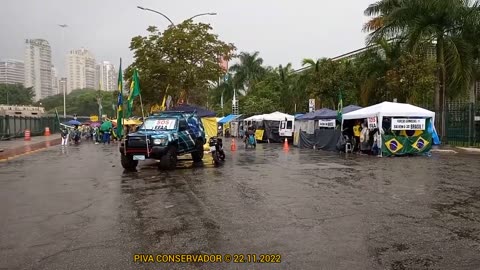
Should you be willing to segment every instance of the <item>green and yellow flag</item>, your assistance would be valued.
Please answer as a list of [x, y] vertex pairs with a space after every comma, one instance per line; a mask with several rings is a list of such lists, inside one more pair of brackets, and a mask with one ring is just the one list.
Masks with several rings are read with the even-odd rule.
[[343, 100], [342, 93], [340, 90], [339, 95], [339, 100], [337, 114], [337, 119], [340, 123], [342, 120], [342, 116], [343, 104]]
[[123, 134], [123, 83], [122, 64], [121, 57], [120, 59], [120, 63], [118, 77], [118, 90], [117, 111], [117, 134], [118, 138], [121, 138]]
[[132, 80], [130, 88], [130, 92], [128, 97], [127, 108], [126, 117], [128, 118], [132, 115], [133, 107], [133, 102], [135, 98], [136, 97], [140, 95], [140, 91], [139, 78], [137, 69], [135, 69], [132, 78]]

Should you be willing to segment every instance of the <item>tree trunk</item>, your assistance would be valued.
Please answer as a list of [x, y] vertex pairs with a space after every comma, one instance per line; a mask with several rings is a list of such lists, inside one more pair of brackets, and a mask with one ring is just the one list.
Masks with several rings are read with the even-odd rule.
[[445, 59], [444, 56], [444, 42], [443, 33], [438, 35], [437, 40], [436, 50], [437, 58], [437, 63], [438, 81], [435, 91], [435, 104], [436, 120], [435, 122], [436, 126], [439, 130], [439, 134], [442, 140], [445, 140], [446, 135], [445, 116], [445, 103], [446, 81]]

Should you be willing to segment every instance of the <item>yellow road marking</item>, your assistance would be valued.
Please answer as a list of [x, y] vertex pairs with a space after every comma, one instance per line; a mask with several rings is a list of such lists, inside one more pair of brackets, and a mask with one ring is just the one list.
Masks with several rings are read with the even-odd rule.
[[0, 159], [0, 162], [3, 162], [15, 159], [20, 157], [23, 156], [30, 154], [31, 154], [42, 151], [49, 148], [50, 147], [46, 147], [42, 148], [35, 150], [28, 151], [24, 153], [20, 154], [5, 158]]

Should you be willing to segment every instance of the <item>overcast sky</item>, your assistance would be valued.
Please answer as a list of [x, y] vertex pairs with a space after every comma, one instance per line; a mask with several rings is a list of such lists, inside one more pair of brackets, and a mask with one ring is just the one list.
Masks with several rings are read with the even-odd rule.
[[[156, 25], [162, 30], [170, 24], [167, 20], [157, 14], [137, 9], [138, 5], [161, 11], [177, 23], [196, 14], [208, 12], [217, 12], [218, 16], [203, 16], [194, 20], [210, 23], [222, 40], [234, 43], [239, 51], [259, 51], [266, 64], [274, 66], [291, 62], [295, 68], [300, 68], [302, 58], [333, 57], [362, 47], [365, 43], [365, 34], [361, 30], [363, 24], [367, 19], [363, 14], [364, 9], [375, 0], [328, 1], [324, 0], [245, 0], [240, 1], [210, 0], [12, 0], [3, 0], [0, 15], [0, 58], [10, 58], [23, 60], [24, 42], [25, 38], [42, 38], [48, 40], [52, 48], [54, 65], [64, 74], [65, 66], [64, 60], [67, 50], [83, 47], [92, 50], [98, 62], [108, 60], [118, 66], [119, 58], [123, 57], [124, 67], [132, 62], [132, 54], [129, 49], [130, 40], [133, 36], [146, 34], [146, 28], [150, 25]], [[68, 24], [62, 39], [62, 29], [57, 24]]]

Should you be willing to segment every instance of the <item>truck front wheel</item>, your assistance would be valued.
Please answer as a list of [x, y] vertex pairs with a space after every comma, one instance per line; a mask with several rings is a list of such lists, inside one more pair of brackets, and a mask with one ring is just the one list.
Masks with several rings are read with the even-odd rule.
[[159, 167], [162, 169], [167, 170], [172, 170], [176, 168], [177, 158], [176, 148], [172, 146], [168, 150], [161, 158]]
[[136, 168], [138, 164], [138, 160], [133, 160], [133, 156], [131, 155], [127, 155], [121, 154], [121, 163], [123, 168], [128, 170], [132, 170], [136, 169]]
[[196, 143], [195, 148], [196, 150], [191, 154], [194, 162], [200, 162], [202, 161], [204, 156], [204, 152], [203, 145], [201, 140], [197, 140]]

